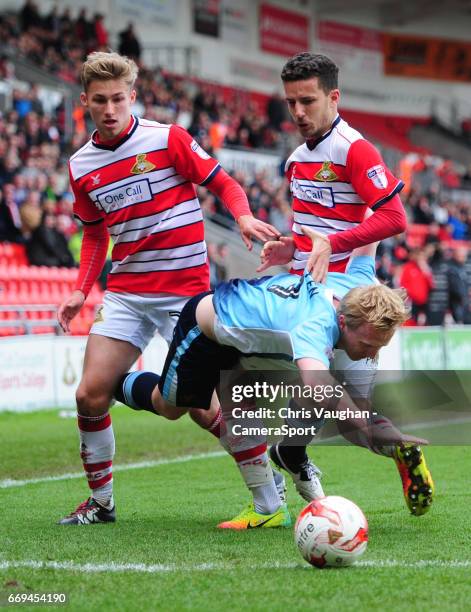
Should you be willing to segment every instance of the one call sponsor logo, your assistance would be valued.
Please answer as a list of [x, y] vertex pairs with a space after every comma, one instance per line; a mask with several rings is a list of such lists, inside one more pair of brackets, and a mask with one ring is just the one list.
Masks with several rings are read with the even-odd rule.
[[149, 181], [148, 179], [142, 179], [99, 194], [97, 194], [98, 203], [107, 213], [135, 204], [150, 201], [152, 198], [152, 194]]
[[334, 207], [334, 202], [332, 190], [330, 187], [318, 187], [309, 182], [302, 182], [295, 178], [293, 178], [291, 182], [291, 192], [293, 196], [303, 201], [314, 202], [326, 207], [330, 208]]

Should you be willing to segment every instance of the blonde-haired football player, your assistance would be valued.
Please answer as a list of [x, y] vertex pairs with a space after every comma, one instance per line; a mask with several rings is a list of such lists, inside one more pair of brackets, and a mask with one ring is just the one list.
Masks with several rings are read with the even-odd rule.
[[[277, 230], [253, 217], [244, 191], [198, 143], [182, 127], [146, 120], [133, 115], [132, 106], [136, 99], [135, 83], [138, 70], [133, 60], [114, 53], [96, 52], [90, 54], [80, 70], [83, 87], [80, 99], [96, 126], [90, 140], [69, 159], [70, 181], [75, 196], [74, 213], [84, 226], [84, 232], [79, 271], [75, 289], [63, 302], [58, 311], [58, 319], [65, 333], [70, 330], [70, 323], [82, 308], [93, 284], [102, 270], [110, 237], [113, 241], [112, 264], [103, 305], [91, 329], [87, 344], [82, 378], [76, 393], [81, 457], [91, 496], [60, 522], [64, 524], [86, 524], [115, 521], [115, 512], [112, 484], [112, 466], [115, 444], [109, 409], [117, 383], [128, 371], [157, 331], [166, 339], [170, 340], [176, 320], [185, 303], [191, 296], [209, 289], [209, 270], [202, 212], [194, 184], [204, 185], [221, 200], [237, 221], [244, 243], [251, 249], [251, 238], [263, 240], [279, 236]], [[191, 415], [201, 426], [218, 435], [218, 418], [196, 410]]]

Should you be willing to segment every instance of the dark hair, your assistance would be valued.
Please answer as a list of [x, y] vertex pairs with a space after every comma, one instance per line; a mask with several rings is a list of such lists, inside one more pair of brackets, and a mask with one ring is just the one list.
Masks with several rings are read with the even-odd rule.
[[314, 77], [318, 78], [320, 87], [327, 93], [338, 87], [338, 67], [331, 59], [324, 55], [305, 52], [297, 55], [288, 60], [281, 73], [281, 78], [283, 82], [290, 82], [309, 79]]

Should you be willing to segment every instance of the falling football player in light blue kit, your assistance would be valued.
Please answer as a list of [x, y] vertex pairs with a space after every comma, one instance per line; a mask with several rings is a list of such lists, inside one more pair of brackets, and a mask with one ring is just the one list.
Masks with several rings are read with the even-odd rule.
[[[191, 407], [209, 409], [212, 395], [218, 384], [221, 371], [237, 368], [241, 356], [255, 354], [282, 360], [288, 359], [296, 364], [304, 386], [331, 385], [337, 384], [329, 372], [329, 359], [335, 346], [344, 349], [352, 360], [376, 357], [380, 348], [388, 343], [398, 325], [409, 317], [402, 293], [374, 283], [374, 244], [355, 250], [347, 274], [329, 273], [326, 285], [314, 283], [308, 273], [296, 280], [288, 274], [251, 280], [233, 280], [218, 287], [214, 294], [202, 294], [191, 299], [182, 311], [159, 384], [152, 393], [152, 401], [155, 412], [170, 419], [177, 419]], [[227, 441], [245, 482], [253, 495], [254, 501], [244, 512], [219, 526], [240, 529], [260, 526], [271, 527], [289, 524], [289, 514], [279, 495], [267, 454], [266, 439], [250, 436], [235, 440], [230, 435]], [[381, 432], [377, 443], [417, 442], [417, 438], [410, 438], [392, 428], [388, 433]], [[127, 399], [139, 395], [139, 380], [147, 374], [133, 373], [124, 385]], [[350, 419], [350, 425], [364, 435], [369, 435], [367, 419]], [[338, 410], [348, 409], [355, 405], [346, 393], [338, 401]], [[230, 420], [232, 406], [222, 404], [225, 420]]]

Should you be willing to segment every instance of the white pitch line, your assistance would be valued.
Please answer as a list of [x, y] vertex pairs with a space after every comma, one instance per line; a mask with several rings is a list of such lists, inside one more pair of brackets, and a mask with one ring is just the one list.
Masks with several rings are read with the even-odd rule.
[[[115, 465], [112, 467], [114, 472], [156, 467], [164, 465], [177, 464], [183, 463], [195, 460], [222, 457], [228, 454], [224, 451], [214, 451], [205, 453], [193, 454], [172, 458], [164, 458], [155, 460]], [[54, 476], [47, 476], [24, 480], [6, 479], [0, 481], [0, 489], [5, 488], [20, 487], [33, 484], [83, 478], [85, 473], [83, 472], [66, 473]]]
[[[208, 563], [193, 565], [161, 564], [145, 564], [135, 563], [124, 564], [108, 563], [99, 564], [90, 563], [82, 564], [69, 561], [49, 561], [27, 560], [21, 561], [5, 560], [0, 562], [0, 570], [17, 569], [48, 570], [54, 570], [84, 573], [144, 573], [153, 574], [179, 572], [224, 571], [231, 571], [235, 569], [251, 571], [266, 570], [311, 569], [308, 564], [292, 562], [288, 563], [269, 563], [238, 565], [223, 563]], [[382, 569], [397, 568], [420, 569], [434, 568], [443, 569], [466, 569], [471, 568], [471, 560], [462, 561], [458, 560], [445, 561], [435, 560], [419, 560], [415, 562], [407, 562], [392, 559], [384, 560], [359, 561], [354, 566], [358, 568], [367, 568]]]

